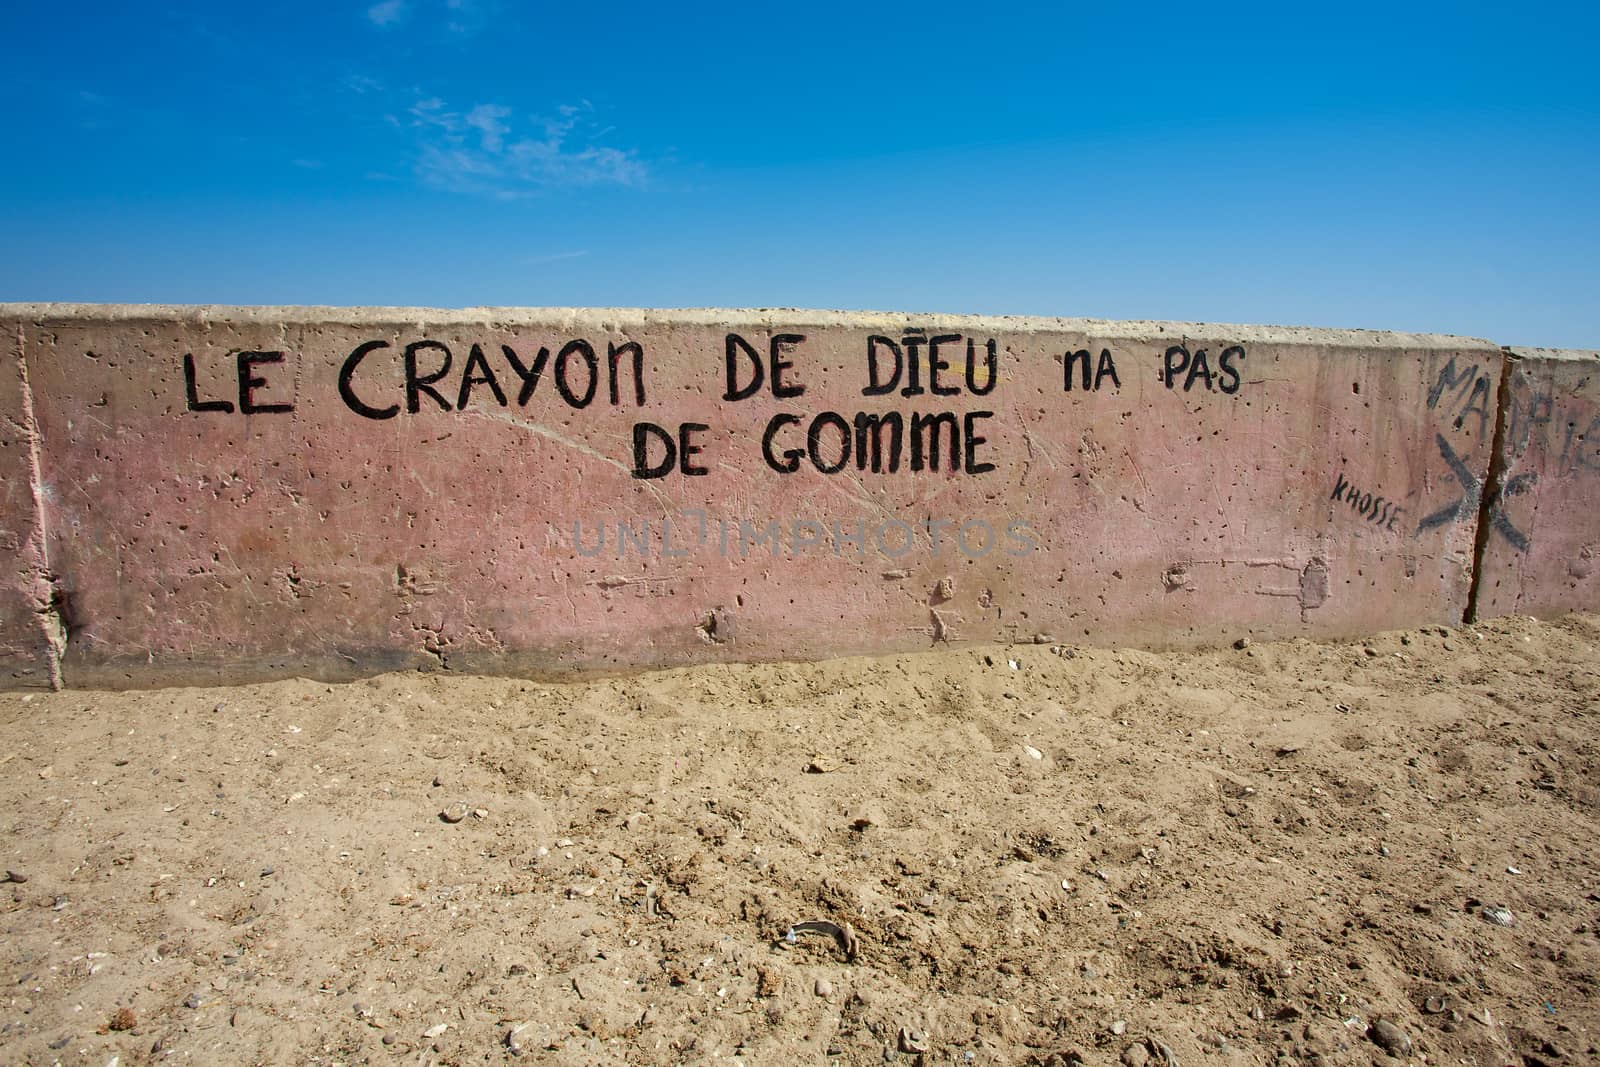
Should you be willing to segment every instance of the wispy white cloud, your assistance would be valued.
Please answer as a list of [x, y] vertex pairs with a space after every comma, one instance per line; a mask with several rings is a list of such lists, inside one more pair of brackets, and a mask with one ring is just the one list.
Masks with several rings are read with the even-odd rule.
[[381, 0], [367, 8], [367, 17], [375, 25], [382, 27], [387, 27], [397, 22], [404, 16], [406, 8], [406, 0]]
[[513, 109], [496, 104], [477, 104], [464, 112], [453, 109], [437, 97], [419, 99], [408, 111], [409, 125], [420, 136], [417, 174], [427, 183], [443, 189], [509, 199], [532, 195], [553, 188], [601, 185], [639, 186], [647, 180], [647, 168], [634, 151], [618, 149], [599, 143], [606, 130], [596, 129], [590, 118], [593, 108], [587, 103], [560, 107], [554, 116], [531, 120], [519, 129]]
[[509, 132], [509, 128], [502, 120], [513, 114], [510, 109], [499, 105], [487, 104], [478, 104], [468, 111], [465, 117], [465, 124], [479, 132], [483, 150], [497, 153], [504, 150], [504, 135]]
[[403, 23], [425, 25], [430, 34], [447, 33], [456, 38], [471, 38], [505, 20], [500, 0], [377, 0], [366, 7], [366, 17], [376, 27], [388, 29]]
[[493, 22], [497, 14], [496, 5], [486, 0], [445, 0], [446, 28], [453, 34], [464, 37], [475, 35]]
[[344, 78], [342, 84], [347, 91], [360, 95], [365, 95], [379, 91], [383, 88], [383, 84], [378, 80], [369, 76], [357, 73], [351, 73]]

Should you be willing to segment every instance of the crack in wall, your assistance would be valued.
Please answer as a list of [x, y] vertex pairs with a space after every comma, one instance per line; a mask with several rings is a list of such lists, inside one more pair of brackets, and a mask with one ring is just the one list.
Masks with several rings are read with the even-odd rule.
[[43, 596], [36, 593], [33, 608], [46, 644], [51, 687], [58, 691], [65, 687], [62, 665], [69, 635], [65, 606], [65, 594], [50, 564], [47, 513], [47, 497], [42, 476], [42, 455], [34, 402], [25, 354], [25, 337], [23, 325], [19, 323], [16, 330], [15, 347], [23, 412], [23, 431], [27, 442], [30, 489], [34, 506], [34, 538], [37, 544], [37, 573], [32, 584], [37, 592], [42, 585]]
[[1506, 445], [1508, 414], [1511, 401], [1511, 382], [1513, 366], [1521, 359], [1508, 349], [1502, 349], [1499, 388], [1495, 405], [1496, 415], [1487, 469], [1479, 496], [1467, 602], [1463, 612], [1463, 625], [1478, 622], [1478, 606], [1486, 552], [1494, 518], [1493, 512], [1499, 502], [1506, 465]]

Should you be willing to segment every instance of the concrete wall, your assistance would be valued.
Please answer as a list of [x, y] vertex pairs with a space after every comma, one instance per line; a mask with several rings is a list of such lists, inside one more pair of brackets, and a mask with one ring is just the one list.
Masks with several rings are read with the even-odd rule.
[[59, 685], [61, 681], [55, 653], [56, 630], [48, 624], [55, 618], [49, 568], [44, 557], [43, 518], [34, 474], [38, 461], [24, 365], [20, 359], [21, 335], [14, 323], [7, 323], [5, 353], [0, 368], [0, 561], [0, 685]]
[[[946, 642], [1033, 640], [1183, 646], [1255, 636], [1336, 636], [1423, 623], [1459, 623], [1468, 611], [1504, 377], [1515, 395], [1518, 368], [1593, 406], [1581, 359], [1528, 354], [1507, 376], [1505, 353], [1488, 342], [1444, 336], [1190, 324], [750, 311], [283, 309], [0, 305], [15, 350], [0, 383], [6, 569], [0, 579], [0, 663], [10, 684], [135, 685], [306, 674], [330, 678], [406, 666], [529, 673], [888, 651]], [[1595, 605], [1584, 581], [1548, 594], [1550, 568], [1586, 556], [1596, 522], [1564, 495], [1532, 543], [1479, 580], [1485, 603], [1523, 610]], [[876, 471], [870, 447], [872, 418], [885, 422]], [[1516, 462], [1547, 464], [1538, 435]], [[890, 443], [895, 415], [905, 424], [897, 463]]]
[[1511, 613], [1545, 615], [1600, 606], [1600, 472], [1600, 352], [1529, 348], [1508, 351], [1502, 440], [1487, 490], [1484, 540], [1475, 611], [1486, 617]]

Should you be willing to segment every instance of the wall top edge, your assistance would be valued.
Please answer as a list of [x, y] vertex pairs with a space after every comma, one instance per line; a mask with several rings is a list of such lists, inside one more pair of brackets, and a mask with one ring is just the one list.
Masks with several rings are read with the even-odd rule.
[[[911, 312], [858, 312], [787, 308], [733, 309], [709, 308], [661, 309], [631, 308], [495, 307], [457, 308], [43, 303], [0, 303], [0, 319], [39, 325], [94, 322], [177, 322], [202, 328], [213, 322], [271, 322], [302, 325], [393, 326], [452, 326], [461, 325], [582, 327], [831, 327], [896, 331], [916, 327], [1016, 333], [1072, 333], [1104, 338], [1194, 337], [1259, 343], [1351, 345], [1372, 348], [1431, 348], [1500, 350], [1500, 346], [1484, 339], [1436, 333], [1415, 333], [1358, 329], [1066, 317], [996, 316]], [[1523, 349], [1522, 353], [1545, 355], [1550, 350]]]
[[1583, 362], [1592, 362], [1600, 360], [1600, 351], [1583, 349], [1571, 349], [1543, 348], [1523, 346], [1508, 346], [1507, 351], [1517, 358]]

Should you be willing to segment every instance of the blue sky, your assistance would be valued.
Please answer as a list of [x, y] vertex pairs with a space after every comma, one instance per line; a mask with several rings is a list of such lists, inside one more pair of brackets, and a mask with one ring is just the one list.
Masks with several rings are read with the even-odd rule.
[[0, 20], [10, 46], [0, 81], [11, 150], [0, 176], [0, 299], [317, 304], [767, 306], [1190, 319], [1445, 331], [1519, 344], [1600, 347], [1600, 83], [1592, 57], [1600, 26], [1594, 5], [1057, 5], [850, 4], [738, 5], [522, 4], [501, 0], [326, 0], [265, 5], [8, 4]]

